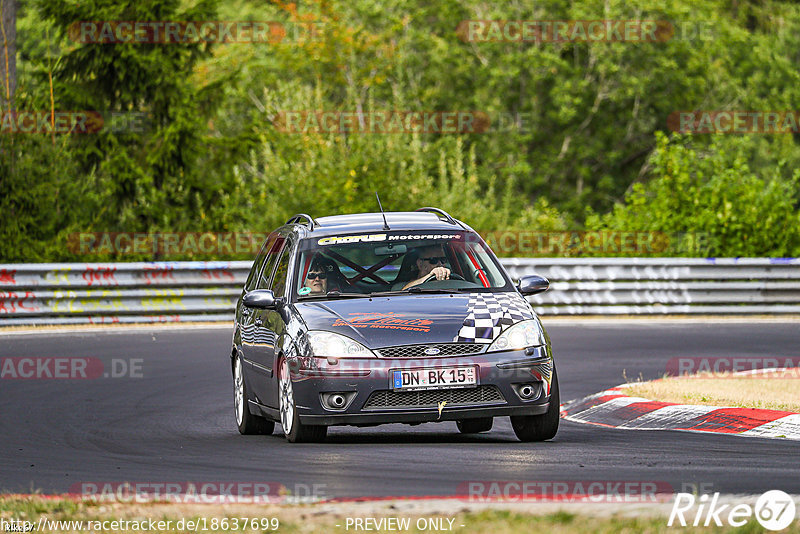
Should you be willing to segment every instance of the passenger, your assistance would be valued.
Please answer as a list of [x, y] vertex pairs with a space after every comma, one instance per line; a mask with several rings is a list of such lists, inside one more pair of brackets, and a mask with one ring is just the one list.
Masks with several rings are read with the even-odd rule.
[[446, 280], [450, 278], [451, 270], [445, 266], [448, 262], [441, 245], [433, 245], [419, 248], [410, 253], [416, 256], [414, 262], [411, 266], [411, 280], [404, 285], [402, 289], [406, 289], [423, 283], [433, 274], [437, 280]]

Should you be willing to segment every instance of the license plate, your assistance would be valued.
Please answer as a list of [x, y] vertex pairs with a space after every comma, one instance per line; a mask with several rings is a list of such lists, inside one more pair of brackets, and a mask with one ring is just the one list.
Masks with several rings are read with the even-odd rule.
[[473, 387], [477, 385], [476, 370], [474, 366], [468, 367], [447, 367], [419, 369], [392, 370], [391, 378], [392, 388], [396, 390], [412, 390], [433, 389], [445, 387]]

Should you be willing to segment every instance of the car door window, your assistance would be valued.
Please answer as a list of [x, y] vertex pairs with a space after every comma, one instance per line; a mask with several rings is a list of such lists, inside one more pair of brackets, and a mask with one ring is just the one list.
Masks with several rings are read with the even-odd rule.
[[257, 289], [269, 289], [273, 271], [283, 249], [286, 241], [285, 237], [276, 233], [276, 237], [272, 244], [269, 248], [264, 266], [260, 274], [256, 285]]
[[245, 290], [249, 292], [254, 289], [268, 257], [268, 253], [272, 246], [278, 236], [276, 233], [271, 233], [262, 245], [259, 253], [254, 262], [245, 284]]
[[284, 248], [276, 269], [271, 286], [273, 292], [275, 297], [283, 297], [286, 291], [286, 284], [291, 256], [293, 247], [290, 241]]

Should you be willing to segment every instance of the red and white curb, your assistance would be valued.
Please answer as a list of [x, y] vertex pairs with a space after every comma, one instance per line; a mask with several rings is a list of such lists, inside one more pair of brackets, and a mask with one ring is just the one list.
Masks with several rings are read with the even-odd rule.
[[690, 405], [653, 401], [645, 398], [628, 396], [625, 392], [626, 386], [622, 385], [584, 398], [565, 403], [561, 408], [561, 417], [569, 421], [623, 429], [646, 430], [673, 430], [710, 433], [719, 433], [768, 438], [781, 438], [800, 441], [800, 414], [786, 411], [746, 408]]

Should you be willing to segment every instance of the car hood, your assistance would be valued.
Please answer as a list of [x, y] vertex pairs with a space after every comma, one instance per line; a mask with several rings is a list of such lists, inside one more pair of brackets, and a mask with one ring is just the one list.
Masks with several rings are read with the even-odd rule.
[[505, 326], [526, 318], [533, 318], [533, 313], [527, 302], [516, 292], [510, 293], [482, 293], [403, 295], [386, 297], [358, 298], [295, 303], [295, 307], [310, 330], [325, 330], [339, 333], [357, 340], [370, 348], [420, 343], [472, 342], [489, 343]]

